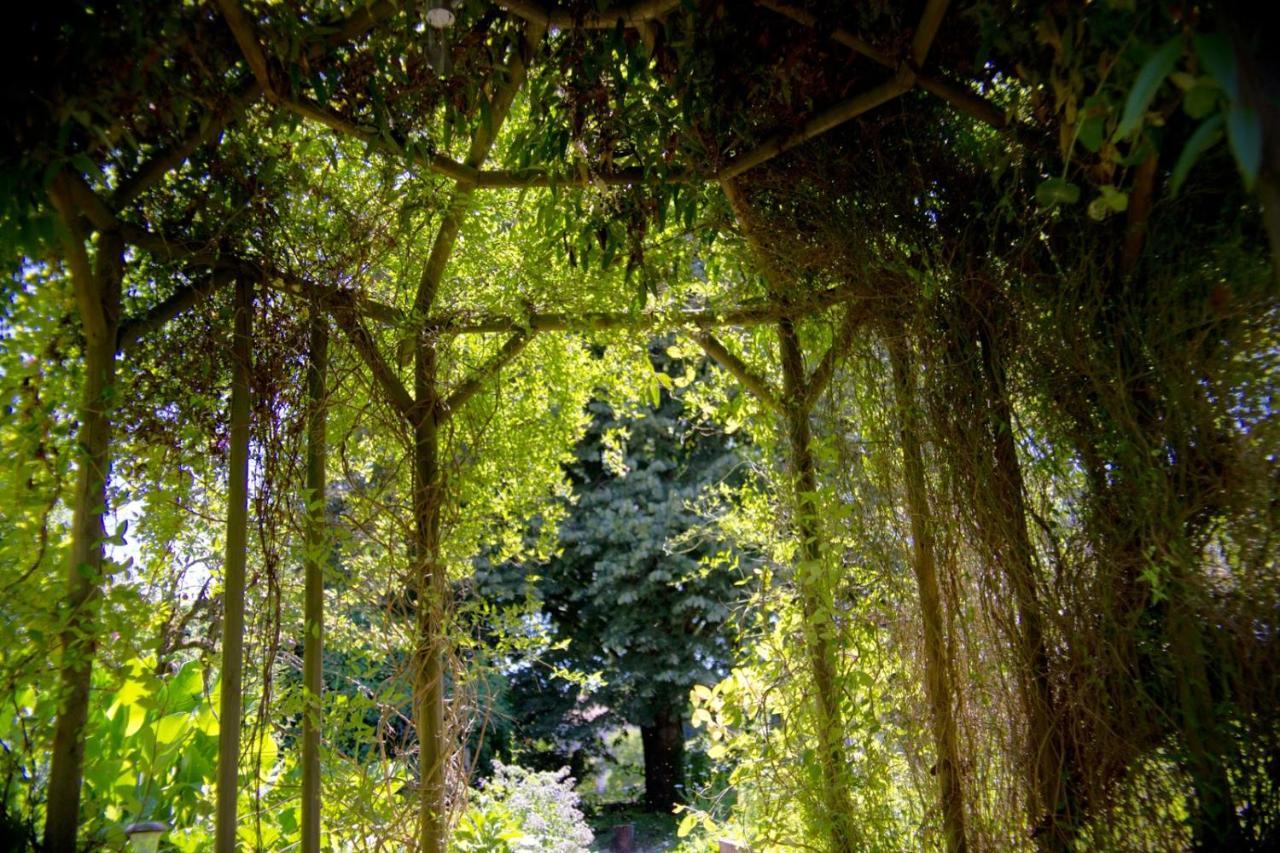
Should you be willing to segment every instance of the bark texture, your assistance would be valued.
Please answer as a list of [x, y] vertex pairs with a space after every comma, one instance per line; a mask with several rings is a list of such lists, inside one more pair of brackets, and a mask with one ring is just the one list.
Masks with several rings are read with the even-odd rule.
[[683, 768], [685, 747], [682, 716], [678, 710], [673, 708], [664, 708], [656, 711], [652, 723], [641, 727], [645, 780], [645, 801], [647, 809], [657, 813], [670, 814], [676, 804], [684, 803], [683, 790], [684, 781]]
[[328, 357], [328, 331], [325, 316], [318, 311], [312, 318], [310, 328], [308, 378], [309, 409], [307, 426], [306, 499], [306, 554], [304, 568], [304, 686], [306, 706], [303, 720], [302, 765], [302, 801], [301, 848], [304, 853], [319, 853], [322, 805], [320, 752], [322, 719], [324, 610], [324, 569], [328, 560], [326, 520], [327, 403], [326, 380]]
[[244, 611], [248, 513], [248, 467], [252, 357], [253, 286], [250, 280], [241, 278], [236, 281], [233, 344], [233, 373], [231, 389], [227, 519], [224, 576], [221, 681], [215, 837], [215, 849], [221, 853], [233, 853], [237, 848], [237, 808], [240, 734], [242, 705]]

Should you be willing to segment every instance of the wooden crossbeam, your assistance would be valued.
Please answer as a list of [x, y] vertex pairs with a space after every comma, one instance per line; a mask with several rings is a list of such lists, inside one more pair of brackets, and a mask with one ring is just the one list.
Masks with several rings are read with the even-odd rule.
[[648, 0], [610, 7], [603, 10], [577, 13], [558, 7], [547, 7], [531, 0], [498, 0], [498, 4], [519, 17], [542, 26], [563, 29], [612, 29], [620, 23], [625, 26], [636, 27], [661, 17], [680, 5], [681, 0]]
[[[1009, 125], [1009, 121], [1003, 110], [981, 96], [936, 76], [922, 72], [919, 68], [923, 60], [916, 60], [916, 84], [922, 89], [946, 101], [959, 111], [996, 129], [1006, 129]], [[818, 20], [817, 16], [807, 10], [776, 0], [755, 0], [756, 4], [807, 27], [818, 29], [826, 33], [831, 40], [844, 46], [886, 68], [896, 68], [898, 63], [896, 58], [880, 50], [856, 34], [840, 27], [829, 29]], [[924, 28], [917, 28], [917, 36], [924, 32]]]
[[746, 389], [770, 410], [778, 414], [784, 414], [785, 410], [778, 393], [761, 377], [757, 375], [739, 358], [730, 351], [708, 330], [703, 329], [693, 333], [692, 337], [699, 344], [709, 357], [735, 378]]
[[776, 134], [757, 147], [733, 159], [715, 175], [718, 181], [729, 180], [823, 133], [895, 98], [911, 89], [912, 77], [908, 74], [898, 74], [893, 78], [865, 92], [857, 94], [814, 115], [798, 131], [787, 131]]
[[145, 336], [158, 330], [171, 320], [206, 299], [226, 282], [211, 272], [197, 277], [194, 281], [180, 287], [170, 296], [162, 300], [138, 317], [125, 320], [118, 329], [116, 347], [118, 352], [128, 352]]
[[275, 100], [276, 95], [265, 53], [260, 45], [253, 24], [245, 14], [237, 0], [214, 0], [217, 6], [234, 37], [255, 79], [265, 95], [271, 100]]
[[412, 420], [415, 412], [415, 401], [390, 365], [382, 355], [373, 336], [364, 325], [359, 314], [349, 307], [327, 305], [328, 310], [369, 369], [371, 374], [388, 401], [406, 419]]
[[[167, 237], [117, 219], [81, 177], [65, 171], [57, 178], [68, 201], [83, 211], [96, 228], [120, 234], [121, 239], [160, 258], [203, 269], [229, 271], [248, 276], [274, 290], [317, 303], [331, 312], [346, 312], [396, 328], [413, 328], [431, 335], [641, 330], [685, 326], [708, 328], [731, 326], [748, 327], [774, 322], [785, 315], [802, 316], [822, 311], [853, 298], [858, 293], [854, 285], [840, 285], [788, 303], [765, 302], [722, 309], [687, 310], [671, 312], [531, 312], [521, 315], [463, 312], [429, 317], [423, 322], [392, 306], [342, 287], [320, 283], [261, 261], [247, 259], [209, 245]], [[128, 321], [128, 345], [214, 291], [195, 284], [179, 290], [136, 320]]]
[[448, 396], [440, 402], [435, 413], [438, 422], [444, 423], [489, 382], [497, 376], [505, 366], [515, 359], [527, 346], [533, 337], [533, 333], [522, 331], [512, 335], [494, 357], [477, 369]]
[[807, 380], [802, 404], [806, 411], [811, 410], [816, 404], [834, 375], [836, 364], [848, 351], [852, 344], [855, 332], [869, 317], [869, 313], [866, 309], [867, 303], [864, 299], [848, 304], [831, 343], [817, 366], [810, 375]]
[[[482, 121], [471, 141], [465, 163], [470, 170], [478, 170], [488, 156], [518, 92], [523, 85], [527, 74], [527, 62], [533, 50], [545, 35], [545, 26], [533, 23], [527, 25], [525, 34], [515, 46], [506, 79], [498, 88], [491, 101], [486, 122]], [[445, 268], [451, 255], [475, 185], [472, 181], [460, 181], [456, 183], [454, 193], [438, 231], [420, 280], [414, 303], [414, 312], [425, 317], [432, 308]]]

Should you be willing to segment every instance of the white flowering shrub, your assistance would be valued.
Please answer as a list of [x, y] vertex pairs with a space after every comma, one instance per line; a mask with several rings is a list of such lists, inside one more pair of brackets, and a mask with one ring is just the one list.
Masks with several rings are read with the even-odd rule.
[[594, 837], [584, 818], [568, 767], [554, 772], [535, 772], [513, 765], [505, 765], [494, 761], [494, 775], [471, 793], [467, 809], [452, 836], [453, 853], [476, 853], [492, 851], [508, 853], [586, 853]]

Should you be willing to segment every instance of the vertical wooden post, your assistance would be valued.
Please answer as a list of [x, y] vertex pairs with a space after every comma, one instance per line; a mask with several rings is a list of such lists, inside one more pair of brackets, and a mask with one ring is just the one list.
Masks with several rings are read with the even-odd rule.
[[1036, 577], [1034, 551], [1026, 526], [1025, 487], [1014, 438], [1013, 412], [1007, 395], [1004, 362], [982, 320], [974, 324], [986, 394], [987, 433], [992, 436], [989, 476], [984, 483], [994, 501], [992, 509], [984, 509], [986, 502], [978, 502], [979, 524], [993, 540], [990, 548], [1013, 592], [1017, 615], [1016, 638], [1020, 668], [1019, 689], [1028, 725], [1028, 775], [1035, 802], [1032, 822], [1038, 831], [1037, 846], [1045, 850], [1065, 850], [1071, 847], [1070, 811], [1071, 765], [1055, 722], [1055, 704]]
[[830, 849], [842, 853], [855, 849], [858, 836], [853, 820], [844, 743], [845, 730], [837, 678], [837, 652], [825, 626], [834, 620], [834, 604], [823, 556], [817, 494], [817, 470], [812, 451], [805, 372], [800, 344], [791, 318], [784, 318], [777, 323], [783, 379], [783, 407], [786, 421], [795, 509], [795, 526], [800, 550], [795, 573], [803, 610], [806, 649], [814, 682], [815, 721], [826, 808], [830, 822]]
[[232, 348], [232, 369], [226, 543], [224, 574], [220, 719], [216, 803], [215, 848], [219, 853], [234, 853], [237, 848], [237, 804], [242, 695], [245, 576], [247, 554], [248, 492], [248, 463], [250, 420], [250, 388], [252, 369], [252, 332], [253, 286], [250, 280], [240, 276], [235, 283], [234, 325]]
[[445, 853], [448, 836], [448, 817], [445, 811], [448, 740], [445, 723], [445, 618], [448, 589], [446, 570], [440, 559], [440, 521], [443, 496], [439, 458], [437, 366], [436, 340], [423, 335], [415, 350], [414, 477], [413, 495], [416, 524], [415, 582], [417, 625], [417, 643], [413, 657], [415, 722], [419, 736], [420, 812], [420, 842], [423, 853]]
[[60, 636], [60, 700], [52, 748], [44, 838], [45, 849], [54, 853], [70, 853], [76, 849], [86, 725], [97, 628], [94, 610], [105, 566], [104, 539], [111, 425], [109, 414], [115, 378], [115, 361], [123, 267], [123, 244], [116, 233], [100, 234], [96, 271], [90, 267], [85, 246], [86, 236], [77, 223], [79, 214], [55, 185], [54, 199], [67, 231], [64, 242], [85, 336], [85, 362], [78, 437], [79, 455], [65, 598], [66, 622]]
[[306, 483], [306, 528], [304, 566], [304, 687], [305, 707], [303, 720], [302, 767], [301, 850], [305, 853], [319, 853], [322, 802], [320, 748], [322, 722], [324, 599], [324, 572], [328, 559], [326, 514], [327, 408], [326, 376], [328, 359], [328, 332], [326, 315], [317, 306], [310, 321], [308, 388]]
[[919, 594], [924, 632], [926, 691], [931, 711], [935, 749], [936, 771], [943, 822], [944, 844], [947, 851], [963, 851], [967, 849], [957, 731], [953, 712], [949, 665], [936, 567], [931, 514], [929, 510], [911, 365], [902, 332], [900, 328], [891, 331], [887, 339], [897, 407], [912, 539], [913, 565]]

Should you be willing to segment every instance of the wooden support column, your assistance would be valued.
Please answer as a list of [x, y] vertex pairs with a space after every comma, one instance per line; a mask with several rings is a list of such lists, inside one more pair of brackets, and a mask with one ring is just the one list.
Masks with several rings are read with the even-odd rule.
[[440, 558], [440, 519], [444, 497], [439, 460], [437, 365], [436, 341], [423, 336], [415, 351], [415, 395], [417, 403], [413, 415], [413, 501], [415, 524], [414, 584], [416, 597], [417, 639], [412, 661], [415, 723], [419, 738], [420, 810], [420, 843], [423, 853], [444, 853], [448, 838], [448, 816], [446, 812], [446, 766], [450, 752], [445, 723], [446, 610], [448, 598], [447, 571]]
[[216, 804], [215, 849], [220, 853], [234, 853], [237, 849], [237, 805], [242, 693], [245, 575], [247, 556], [248, 492], [248, 469], [252, 359], [253, 284], [248, 278], [239, 277], [235, 285], [234, 319], [230, 413], [230, 441], [228, 473], [226, 545], [224, 574], [221, 682]]
[[1020, 670], [1019, 689], [1027, 721], [1027, 771], [1032, 797], [1032, 821], [1038, 847], [1043, 850], [1072, 849], [1071, 813], [1072, 765], [1066, 754], [1064, 740], [1055, 722], [1056, 708], [1037, 583], [1034, 550], [1026, 525], [1025, 486], [1014, 440], [1013, 412], [1006, 390], [1007, 383], [1003, 360], [983, 321], [974, 323], [986, 395], [986, 433], [993, 437], [984, 485], [993, 501], [976, 503], [980, 527], [994, 539], [988, 547], [1013, 593], [1017, 615], [1016, 638]]
[[78, 224], [79, 213], [58, 180], [51, 193], [64, 225], [63, 243], [85, 337], [84, 373], [77, 440], [79, 455], [64, 608], [66, 621], [60, 636], [60, 697], [52, 748], [44, 838], [45, 849], [53, 853], [77, 851], [80, 795], [93, 658], [95, 654], [97, 627], [95, 610], [106, 565], [104, 549], [107, 480], [109, 476], [110, 408], [114, 390], [116, 349], [123, 268], [123, 245], [117, 232], [100, 233], [95, 268], [90, 265], [86, 247], [87, 236]]
[[[823, 783], [824, 806], [828, 816], [827, 850], [842, 853], [859, 848], [860, 835], [854, 822], [848, 771], [849, 761], [844, 748], [845, 725], [837, 683], [838, 655], [829, 627], [835, 619], [831, 582], [824, 559], [820, 516], [817, 504], [817, 471], [809, 425], [809, 413], [834, 371], [834, 363], [848, 346], [856, 323], [852, 313], [847, 314], [823, 362], [812, 377], [807, 376], [793, 317], [784, 313], [777, 322], [783, 381], [782, 395], [769, 393], [761, 398], [768, 404], [773, 399], [786, 424], [798, 551], [795, 576], [805, 618], [804, 636], [807, 662], [814, 681], [814, 718]], [[720, 182], [746, 239], [776, 300], [783, 304], [784, 276], [757, 235], [749, 206], [731, 180]], [[725, 359], [724, 350], [704, 333], [697, 338], [711, 357], [738, 376], [744, 369]]]
[[854, 825], [847, 769], [849, 763], [844, 747], [845, 725], [837, 679], [837, 651], [827, 627], [835, 621], [832, 582], [824, 557], [820, 516], [817, 504], [817, 470], [812, 451], [807, 386], [801, 349], [793, 322], [787, 317], [777, 323], [783, 379], [782, 404], [786, 423], [795, 517], [794, 522], [800, 554], [794, 571], [803, 609], [806, 650], [814, 685], [815, 723], [826, 807], [830, 824], [829, 849], [842, 853], [856, 849], [859, 836]]
[[929, 508], [911, 363], [901, 328], [892, 331], [887, 340], [897, 408], [912, 540], [912, 560], [919, 595], [924, 632], [926, 692], [930, 708], [935, 750], [936, 773], [943, 823], [944, 847], [949, 851], [965, 851], [967, 846], [957, 730], [953, 711], [950, 669], [937, 574], [932, 519]]
[[329, 559], [326, 511], [327, 411], [326, 377], [328, 361], [328, 337], [327, 316], [316, 306], [310, 321], [309, 340], [306, 487], [306, 533], [304, 567], [304, 631], [303, 674], [305, 705], [303, 723], [302, 758], [301, 850], [305, 853], [318, 853], [321, 849], [321, 769], [320, 752], [323, 706], [324, 572]]

